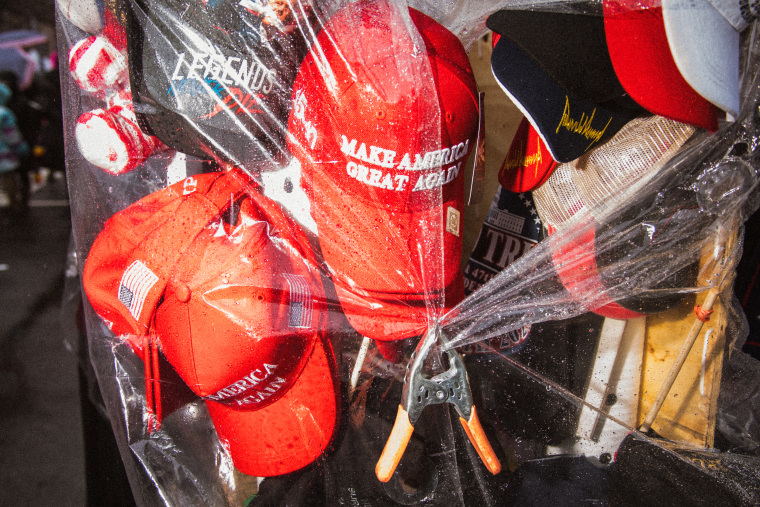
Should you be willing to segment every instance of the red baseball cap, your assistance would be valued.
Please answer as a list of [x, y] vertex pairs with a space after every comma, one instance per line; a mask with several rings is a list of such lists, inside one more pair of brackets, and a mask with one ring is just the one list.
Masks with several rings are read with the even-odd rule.
[[404, 11], [384, 0], [352, 2], [330, 18], [301, 66], [294, 87], [288, 139], [289, 149], [302, 162], [302, 184], [311, 201], [311, 213], [317, 225], [321, 249], [335, 283], [338, 296], [349, 322], [360, 334], [378, 340], [398, 340], [422, 334], [433, 318], [464, 298], [461, 262], [465, 164], [476, 139], [479, 113], [477, 87], [465, 50], [457, 37], [431, 18], [415, 10], [408, 11], [417, 33], [409, 33]]
[[[599, 274], [595, 245], [595, 226], [591, 225], [577, 225], [581, 232], [552, 252], [552, 258], [558, 275], [563, 285], [570, 295], [584, 302], [589, 310], [599, 315], [609, 318], [624, 320], [640, 317], [646, 314], [624, 307], [609, 296]], [[586, 295], [593, 295], [594, 300], [590, 302]]]
[[508, 190], [516, 193], [532, 191], [542, 185], [550, 176], [557, 166], [557, 161], [554, 160], [545, 144], [538, 133], [528, 119], [524, 117], [520, 123], [498, 175], [499, 183]]
[[603, 5], [605, 32], [611, 61], [620, 82], [631, 97], [644, 108], [655, 114], [712, 131], [718, 130], [719, 109], [697, 93], [682, 76], [672, 56], [664, 25], [661, 0], [604, 0]]
[[203, 397], [220, 439], [238, 469], [252, 476], [275, 476], [297, 470], [313, 462], [328, 448], [336, 427], [339, 414], [335, 360], [330, 343], [325, 336], [325, 298], [316, 263], [303, 233], [273, 202], [260, 194], [249, 176], [237, 170], [195, 176], [146, 197], [110, 218], [94, 243], [86, 260], [83, 279], [86, 294], [95, 309], [116, 334], [155, 335], [167, 360], [197, 396]]

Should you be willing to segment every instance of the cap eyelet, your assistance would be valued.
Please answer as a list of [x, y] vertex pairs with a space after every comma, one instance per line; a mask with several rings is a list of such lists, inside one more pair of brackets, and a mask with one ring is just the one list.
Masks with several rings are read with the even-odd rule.
[[454, 120], [454, 113], [452, 112], [446, 112], [445, 117], [446, 121], [449, 123], [453, 122]]
[[376, 113], [376, 117], [381, 120], [385, 119], [386, 115], [385, 111], [383, 110], [378, 110]]

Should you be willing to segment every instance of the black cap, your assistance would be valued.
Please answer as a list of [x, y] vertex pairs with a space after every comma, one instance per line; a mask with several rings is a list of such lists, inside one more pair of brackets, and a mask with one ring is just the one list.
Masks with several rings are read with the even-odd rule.
[[608, 140], [637, 115], [635, 111], [621, 106], [614, 101], [593, 102], [580, 97], [565, 89], [543, 70], [541, 66], [516, 44], [506, 37], [501, 37], [494, 48], [491, 59], [493, 74], [505, 92], [528, 119], [544, 141], [553, 158], [560, 163], [569, 162]]
[[173, 149], [202, 158], [221, 160], [242, 167], [257, 167], [267, 160], [280, 160], [286, 149], [285, 137], [292, 83], [301, 60], [306, 53], [306, 44], [298, 30], [266, 37], [259, 28], [259, 17], [232, 0], [222, 0], [214, 2], [167, 0], [134, 0], [128, 12], [127, 27], [130, 79], [135, 109], [141, 128], [157, 137]]
[[643, 114], [645, 110], [629, 97], [617, 77], [607, 48], [603, 14], [521, 10], [500, 10], [487, 18], [487, 27], [504, 37], [508, 37], [541, 66], [544, 71], [561, 86], [580, 98], [599, 103], [616, 101], [620, 107], [629, 108], [638, 114]]

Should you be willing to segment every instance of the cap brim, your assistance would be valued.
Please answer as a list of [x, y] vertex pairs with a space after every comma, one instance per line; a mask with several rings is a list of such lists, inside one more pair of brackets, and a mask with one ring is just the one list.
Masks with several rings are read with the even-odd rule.
[[739, 106], [739, 80], [740, 34], [708, 0], [662, 0], [663, 21], [671, 53], [678, 69], [689, 85], [703, 97], [716, 106], [734, 116], [738, 116]]
[[339, 399], [336, 367], [332, 350], [328, 340], [323, 337], [317, 340], [312, 354], [301, 373], [291, 388], [275, 402], [259, 410], [241, 410], [210, 400], [205, 401], [220, 440], [228, 451], [237, 469], [250, 476], [267, 477], [281, 475], [298, 470], [312, 463], [328, 449], [338, 424], [339, 414]]
[[590, 101], [601, 102], [623, 98], [626, 94], [615, 73], [606, 44], [603, 18], [600, 16], [562, 12], [519, 10], [504, 9], [497, 12], [488, 17], [487, 26], [496, 33], [508, 37], [532, 58], [554, 79], [563, 87], [580, 97]]
[[671, 54], [665, 31], [661, 7], [643, 8], [641, 2], [630, 0], [604, 0], [604, 18], [606, 38], [611, 60], [619, 80], [632, 99], [652, 113], [713, 131], [718, 129], [718, 109], [697, 93], [686, 81], [680, 73]]
[[541, 137], [555, 160], [559, 162], [570, 162], [609, 139], [637, 114], [612, 103], [601, 104], [588, 101], [573, 95], [554, 80], [526, 53], [507, 37], [501, 37], [494, 48], [491, 58], [492, 71], [498, 83], [504, 91], [529, 120]]
[[[401, 295], [388, 295], [372, 293], [347, 285], [336, 284], [336, 289], [346, 318], [353, 328], [362, 335], [375, 340], [383, 356], [389, 361], [397, 362], [401, 359], [393, 345], [380, 345], [383, 341], [386, 343], [420, 336], [428, 329], [436, 318], [448, 312], [464, 298], [464, 281], [462, 275], [457, 275], [448, 286], [441, 290], [437, 290], [434, 298], [431, 294], [411, 295], [405, 297]], [[436, 299], [439, 295], [441, 300], [430, 303], [430, 299]]]
[[557, 165], [545, 144], [527, 118], [523, 118], [519, 125], [498, 175], [499, 183], [507, 190], [518, 193], [531, 191], [539, 187], [550, 177]]

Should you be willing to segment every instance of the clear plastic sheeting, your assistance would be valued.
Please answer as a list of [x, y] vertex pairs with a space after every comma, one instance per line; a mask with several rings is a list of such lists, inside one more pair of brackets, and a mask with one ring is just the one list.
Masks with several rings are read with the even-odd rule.
[[[729, 155], [734, 146], [721, 144], [712, 149], [719, 154], [705, 152], [706, 140], [684, 148], [674, 159], [656, 174], [633, 185], [621, 187], [619, 194], [608, 195], [595, 208], [584, 207], [552, 235], [462, 303], [441, 324], [443, 333], [449, 335], [451, 346], [463, 345], [497, 336], [535, 322], [568, 318], [603, 305], [610, 300], [637, 298], [644, 301], [675, 295], [706, 291], [721, 279], [721, 267], [741, 254], [731, 237], [736, 234], [737, 224], [743, 222], [746, 201], [757, 190], [758, 174], [749, 159]], [[712, 252], [712, 259], [699, 268], [710, 277], [707, 285], [698, 286], [696, 274], [677, 276], [699, 262], [706, 249]], [[561, 276], [573, 278], [572, 295], [556, 288]], [[746, 136], [745, 147], [756, 143], [755, 135], [731, 133]], [[604, 282], [604, 292], [599, 291], [596, 273]], [[589, 236], [593, 246], [587, 248]], [[485, 306], [493, 310], [484, 313]]]
[[[86, 332], [65, 339], [91, 362], [93, 398], [108, 413], [138, 505], [498, 505], [585, 501], [614, 505], [649, 478], [646, 460], [672, 471], [676, 494], [690, 499], [689, 481], [706, 481], [708, 494], [729, 494], [739, 503], [756, 501], [757, 395], [743, 390], [742, 379], [757, 377], [757, 364], [736, 359], [745, 326], [730, 294], [742, 243], [742, 224], [758, 206], [758, 47], [754, 24], [742, 38], [742, 108], [714, 133], [649, 114], [633, 120], [607, 142], [557, 169], [524, 207], [539, 214], [546, 236], [497, 275], [466, 297], [462, 273], [464, 237], [479, 234], [465, 226], [467, 185], [482, 147], [485, 108], [467, 50], [486, 33], [486, 18], [503, 7], [602, 16], [602, 3], [259, 0], [58, 2], [68, 177], [74, 238], [70, 275], [81, 277]], [[492, 225], [517, 219], [505, 211]]]

